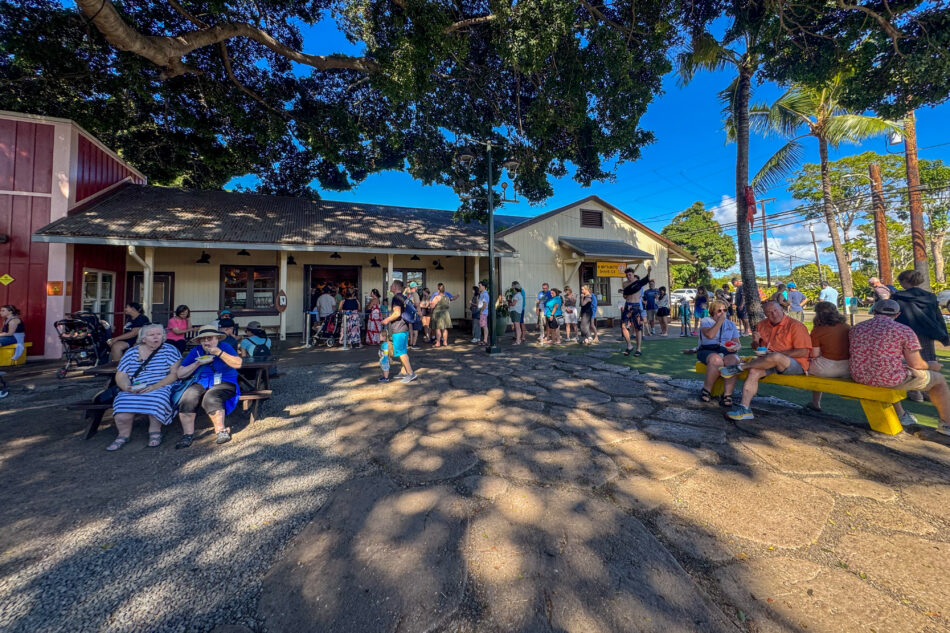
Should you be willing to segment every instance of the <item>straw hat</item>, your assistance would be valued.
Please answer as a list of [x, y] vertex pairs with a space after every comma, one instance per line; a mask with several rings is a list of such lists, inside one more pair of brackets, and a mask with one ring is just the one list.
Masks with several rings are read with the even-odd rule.
[[194, 338], [199, 339], [209, 336], [214, 336], [220, 339], [223, 339], [227, 337], [227, 334], [219, 331], [212, 326], [206, 325], [201, 328], [197, 333]]

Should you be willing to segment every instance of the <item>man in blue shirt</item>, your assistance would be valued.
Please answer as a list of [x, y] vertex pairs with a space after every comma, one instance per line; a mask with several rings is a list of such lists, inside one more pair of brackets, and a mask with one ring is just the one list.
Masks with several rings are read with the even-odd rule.
[[648, 289], [642, 292], [642, 299], [643, 307], [646, 312], [647, 321], [649, 326], [651, 335], [655, 334], [655, 324], [657, 308], [656, 299], [658, 292], [655, 287], [655, 282], [650, 280]]
[[827, 281], [823, 280], [821, 282], [821, 290], [819, 294], [819, 300], [831, 303], [837, 307], [839, 294], [837, 290], [830, 286]]

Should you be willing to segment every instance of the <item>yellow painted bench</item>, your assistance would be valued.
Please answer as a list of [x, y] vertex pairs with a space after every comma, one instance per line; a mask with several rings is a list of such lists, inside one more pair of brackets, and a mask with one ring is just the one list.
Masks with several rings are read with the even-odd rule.
[[24, 342], [24, 350], [20, 357], [14, 361], [13, 358], [17, 345], [15, 344], [0, 346], [0, 366], [16, 366], [26, 364], [27, 350], [32, 347], [32, 342]]
[[[859, 401], [871, 428], [876, 431], [891, 435], [899, 434], [903, 429], [893, 405], [906, 398], [906, 392], [889, 388], [864, 385], [850, 380], [802, 375], [787, 376], [779, 374], [772, 374], [763, 378], [758, 382], [785, 386], [810, 391], [817, 391]], [[724, 386], [721, 376], [716, 382], [711, 393], [717, 397], [723, 393]], [[694, 369], [698, 373], [705, 374], [706, 367], [704, 363], [697, 362]], [[747, 370], [737, 375], [737, 379], [746, 379]]]

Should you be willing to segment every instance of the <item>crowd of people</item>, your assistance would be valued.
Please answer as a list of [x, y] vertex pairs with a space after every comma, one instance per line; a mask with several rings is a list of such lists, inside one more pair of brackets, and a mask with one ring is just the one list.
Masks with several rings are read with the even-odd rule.
[[[899, 274], [900, 291], [874, 280], [875, 300], [870, 309], [871, 318], [850, 327], [825, 283], [815, 307], [811, 333], [802, 321], [804, 298], [797, 296], [794, 284], [779, 287], [762, 305], [766, 317], [756, 325], [753, 334], [754, 358], [743, 362], [737, 354], [740, 334], [737, 327], [728, 320], [726, 303], [716, 300], [710, 303], [709, 313], [700, 323], [698, 359], [707, 365], [700, 399], [709, 403], [712, 387], [718, 378], [723, 378], [725, 391], [719, 403], [728, 409], [726, 416], [735, 421], [754, 418], [750, 406], [761, 379], [769, 374], [808, 375], [830, 378], [849, 378], [857, 383], [906, 391], [910, 400], [928, 399], [935, 405], [939, 418], [937, 431], [950, 436], [950, 391], [936, 358], [935, 341], [950, 345], [947, 327], [935, 295], [921, 287], [926, 279], [920, 272], [909, 270]], [[916, 425], [916, 419], [897, 402], [895, 409], [903, 426]], [[747, 372], [739, 403], [732, 403], [735, 380], [743, 372]], [[808, 408], [821, 412], [821, 392], [813, 392]]]

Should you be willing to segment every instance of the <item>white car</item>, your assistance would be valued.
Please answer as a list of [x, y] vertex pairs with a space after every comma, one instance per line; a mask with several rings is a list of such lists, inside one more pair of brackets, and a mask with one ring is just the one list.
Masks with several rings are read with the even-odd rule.
[[685, 296], [688, 300], [692, 301], [696, 298], [697, 293], [696, 289], [690, 288], [680, 289], [673, 290], [670, 296], [672, 302], [677, 303]]

